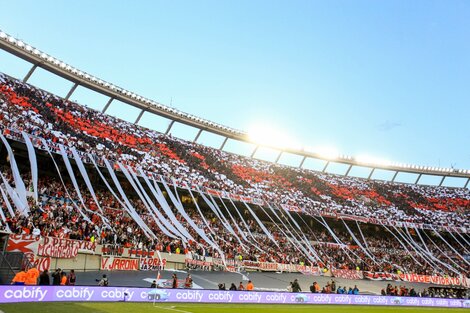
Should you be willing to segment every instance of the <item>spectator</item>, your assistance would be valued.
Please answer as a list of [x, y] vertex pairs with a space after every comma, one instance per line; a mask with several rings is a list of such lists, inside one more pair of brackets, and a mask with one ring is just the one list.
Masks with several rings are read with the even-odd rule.
[[65, 272], [62, 272], [61, 275], [60, 285], [63, 286], [67, 285], [68, 281], [67, 283], [67, 276]]
[[96, 281], [98, 281], [98, 285], [102, 287], [106, 287], [109, 286], [109, 281], [106, 274], [103, 274], [102, 277], [102, 279], [100, 280], [97, 279]]
[[178, 281], [176, 273], [173, 273], [172, 278], [172, 288], [174, 289], [178, 288]]
[[62, 274], [62, 270], [59, 268], [57, 269], [56, 269], [54, 273], [52, 275], [53, 281], [53, 285], [60, 285], [61, 281]]
[[46, 269], [40, 274], [39, 279], [39, 285], [43, 285], [47, 286], [50, 285], [50, 281], [49, 274], [47, 269]]
[[252, 291], [254, 290], [254, 286], [251, 280], [249, 280], [247, 284], [246, 289], [248, 291]]
[[27, 274], [25, 271], [25, 269], [22, 269], [22, 270], [15, 274], [14, 278], [13, 279], [11, 284], [16, 285], [25, 285], [25, 283], [27, 279]]
[[69, 274], [67, 278], [67, 284], [70, 285], [75, 285], [76, 281], [76, 275], [74, 271], [74, 269], [72, 269]]
[[292, 285], [292, 292], [296, 292], [294, 293], [300, 292], [302, 291], [297, 279], [295, 279]]
[[27, 285], [37, 285], [39, 276], [39, 271], [34, 266], [27, 271], [27, 277], [25, 283]]

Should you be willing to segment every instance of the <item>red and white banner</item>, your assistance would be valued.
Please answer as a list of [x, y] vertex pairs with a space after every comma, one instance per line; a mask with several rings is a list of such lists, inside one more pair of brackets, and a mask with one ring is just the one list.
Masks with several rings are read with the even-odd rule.
[[63, 239], [52, 237], [43, 237], [43, 243], [39, 245], [37, 254], [41, 256], [46, 256], [58, 258], [75, 258], [79, 252], [94, 252], [96, 248], [96, 244], [91, 242], [85, 241], [67, 239]]
[[39, 243], [40, 237], [31, 235], [21, 235], [9, 234], [8, 241], [6, 249], [7, 252], [21, 252], [27, 255], [33, 255], [37, 254], [38, 250]]
[[153, 271], [158, 270], [163, 270], [165, 267], [167, 260], [165, 259], [160, 260], [159, 258], [140, 258], [140, 270], [149, 270]]
[[446, 277], [425, 275], [411, 274], [395, 274], [379, 272], [364, 272], [364, 278], [371, 280], [378, 280], [389, 281], [393, 280], [398, 281], [403, 281], [419, 283], [423, 283], [441, 285], [451, 285], [470, 286], [467, 277]]
[[39, 257], [37, 256], [40, 240], [40, 236], [27, 235], [23, 235], [9, 234], [6, 250], [8, 252], [19, 252], [24, 253], [31, 265], [36, 268], [40, 271], [49, 270], [50, 268], [51, 261], [50, 257]]
[[467, 286], [467, 279], [462, 279], [458, 277], [452, 278], [454, 277], [449, 277], [431, 276], [427, 275], [409, 274], [398, 274], [397, 276], [403, 281], [414, 282], [427, 283], [441, 285], [463, 285]]
[[130, 271], [134, 271], [139, 270], [139, 259], [122, 258], [118, 257], [102, 257], [101, 260], [101, 270], [107, 270], [111, 271], [115, 270]]
[[185, 258], [185, 264], [189, 266], [206, 267], [210, 267], [214, 264], [211, 262], [199, 260], [196, 260], [187, 258], [186, 260]]
[[284, 272], [298, 272], [302, 273], [306, 275], [320, 275], [321, 271], [319, 267], [313, 266], [308, 266], [296, 264], [278, 264], [278, 270]]
[[32, 266], [36, 268], [41, 272], [47, 270], [49, 271], [51, 267], [51, 258], [49, 257], [42, 257], [36, 256], [32, 262], [31, 261]]
[[224, 191], [214, 190], [216, 189], [205, 188], [205, 193], [209, 194], [213, 196], [218, 196], [229, 199], [229, 198], [235, 201], [243, 201], [248, 203], [260, 205], [264, 205], [264, 201], [262, 199], [254, 198], [247, 196], [238, 195], [233, 193], [231, 193]]
[[388, 273], [380, 272], [372, 272], [364, 271], [363, 274], [364, 278], [369, 280], [386, 281], [399, 280], [399, 278], [397, 274]]
[[363, 279], [363, 273], [364, 272], [360, 271], [345, 269], [332, 269], [331, 272], [332, 273], [334, 277], [348, 279], [353, 279], [351, 280], [359, 279]]

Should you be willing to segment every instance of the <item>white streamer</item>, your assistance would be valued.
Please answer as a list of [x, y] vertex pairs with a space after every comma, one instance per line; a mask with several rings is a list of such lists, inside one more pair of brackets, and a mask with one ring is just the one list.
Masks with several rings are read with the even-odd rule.
[[29, 214], [29, 207], [26, 195], [26, 189], [22, 178], [21, 178], [14, 154], [8, 142], [0, 132], [0, 138], [3, 142], [7, 150], [9, 156], [11, 168], [15, 184], [16, 191], [13, 191], [18, 194], [18, 198], [22, 205], [21, 206], [20, 212], [26, 216], [30, 215]]
[[30, 164], [31, 170], [31, 174], [33, 189], [34, 198], [37, 204], [38, 202], [38, 170], [36, 156], [35, 150], [33, 145], [28, 135], [23, 131], [22, 130], [22, 135], [25, 141], [27, 147]]

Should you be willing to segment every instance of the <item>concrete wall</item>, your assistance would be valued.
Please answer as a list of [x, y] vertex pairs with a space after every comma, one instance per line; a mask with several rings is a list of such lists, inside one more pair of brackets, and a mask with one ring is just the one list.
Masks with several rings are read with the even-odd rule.
[[[92, 254], [88, 253], [83, 253], [79, 252], [76, 258], [70, 259], [63, 259], [51, 258], [50, 270], [55, 270], [56, 268], [60, 268], [67, 271], [73, 269], [76, 271], [95, 271], [100, 270], [101, 260], [101, 253]], [[166, 268], [173, 269], [184, 269], [185, 265], [185, 255], [175, 254], [161, 253], [161, 257], [167, 260]], [[100, 245], [96, 249], [97, 252], [102, 250]], [[126, 253], [121, 257], [126, 257], [129, 255]]]

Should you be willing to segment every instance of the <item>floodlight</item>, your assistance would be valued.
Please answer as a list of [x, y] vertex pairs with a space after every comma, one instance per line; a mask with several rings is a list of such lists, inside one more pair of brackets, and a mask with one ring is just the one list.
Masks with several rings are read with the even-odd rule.
[[8, 37], [7, 34], [2, 31], [0, 31], [0, 38], [2, 39], [6, 39]]

